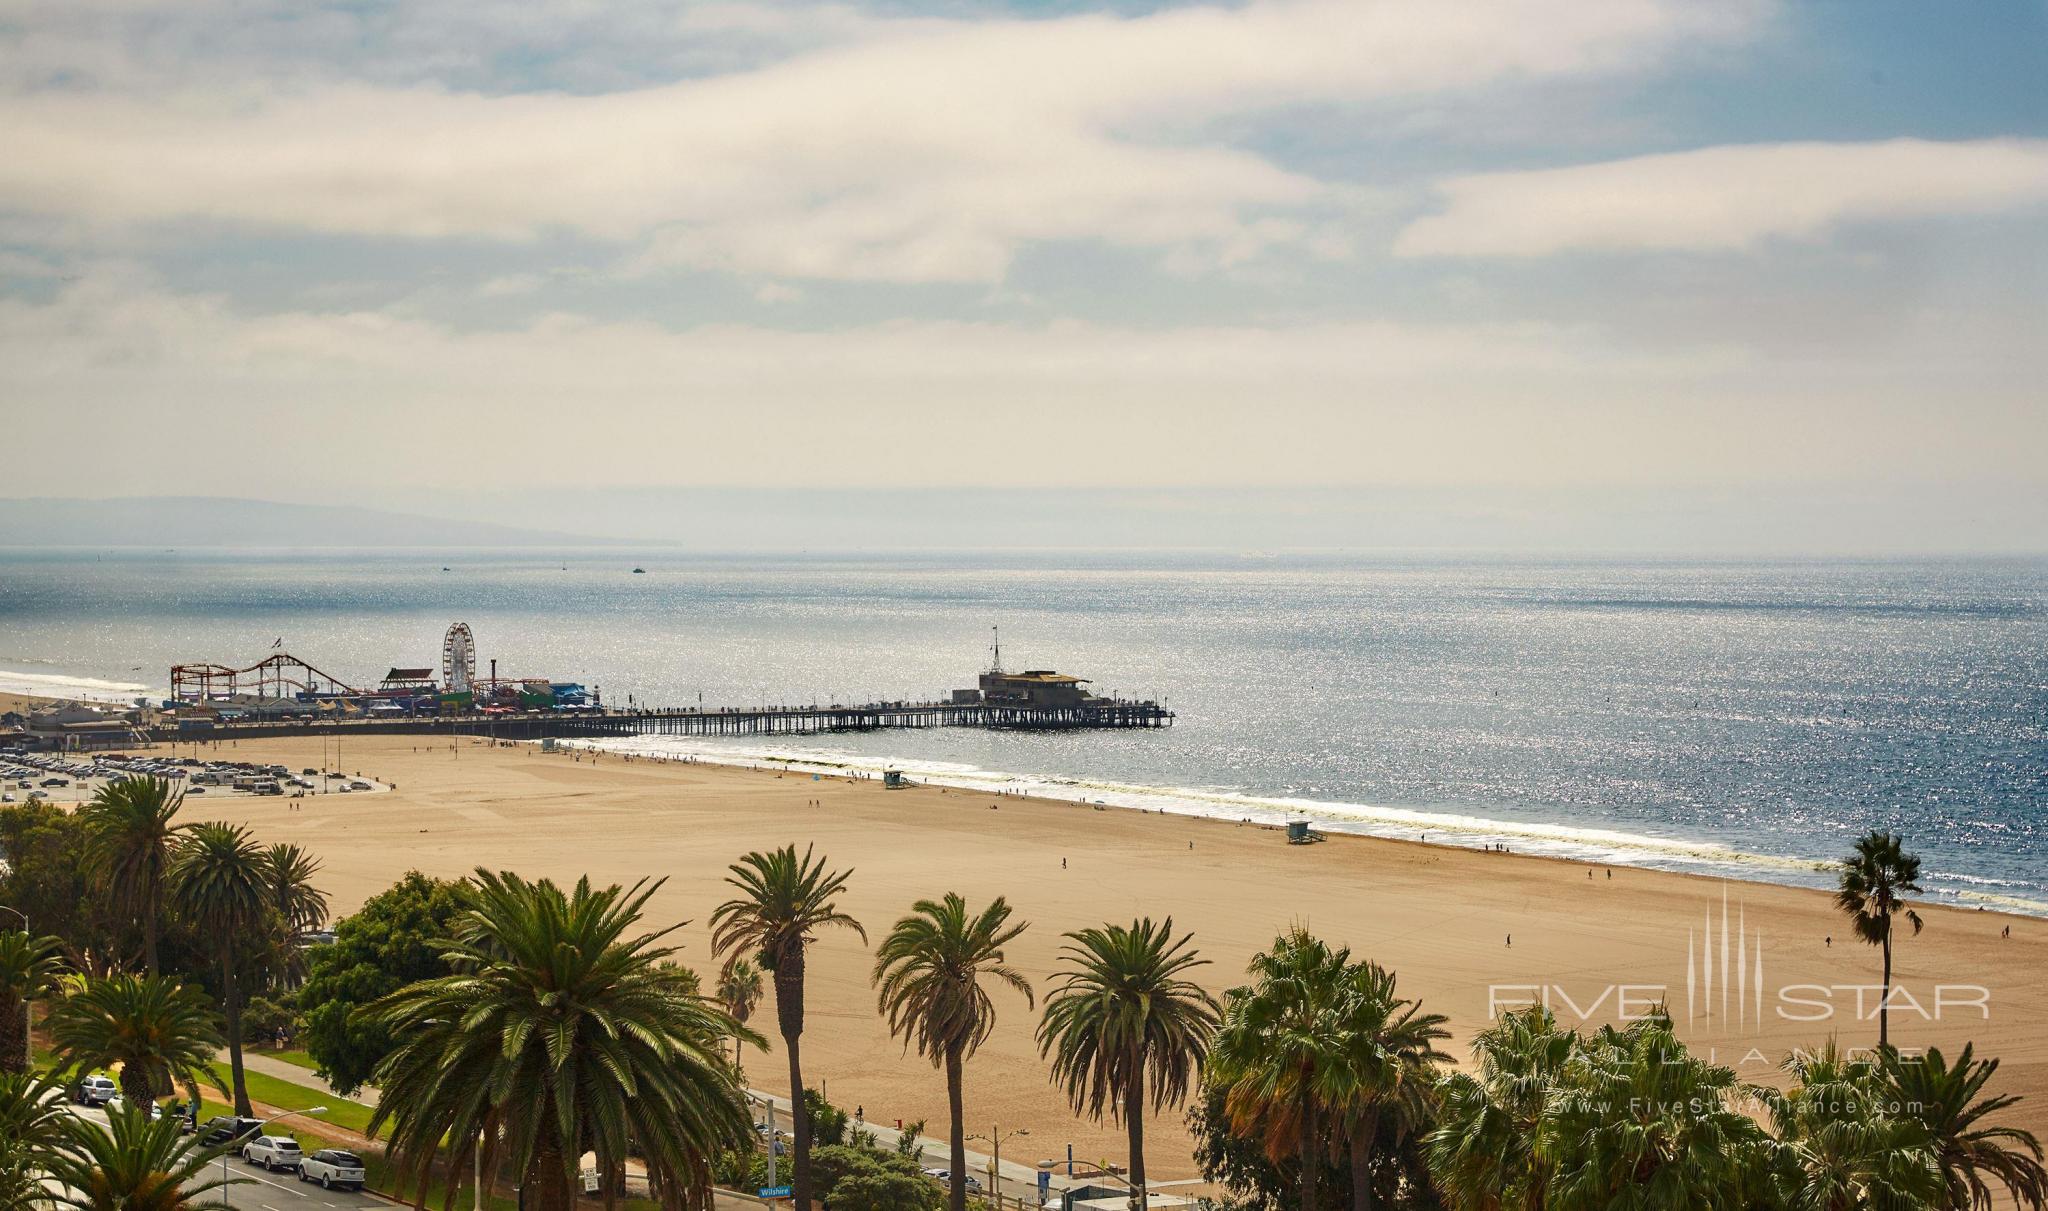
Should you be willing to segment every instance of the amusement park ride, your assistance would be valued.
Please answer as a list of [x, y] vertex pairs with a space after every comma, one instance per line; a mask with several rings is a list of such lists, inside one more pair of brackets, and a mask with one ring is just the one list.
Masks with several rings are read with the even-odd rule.
[[[213, 663], [179, 664], [170, 670], [173, 699], [195, 704], [243, 699], [350, 702], [362, 705], [433, 698], [444, 708], [453, 705], [491, 709], [488, 704], [500, 700], [518, 700], [530, 709], [539, 697], [555, 698], [552, 683], [539, 679], [497, 678], [494, 659], [490, 678], [478, 679], [475, 636], [466, 622], [455, 622], [443, 637], [439, 683], [430, 668], [393, 668], [374, 691], [356, 687], [287, 652], [278, 652], [244, 669]], [[580, 696], [581, 686], [563, 686]]]

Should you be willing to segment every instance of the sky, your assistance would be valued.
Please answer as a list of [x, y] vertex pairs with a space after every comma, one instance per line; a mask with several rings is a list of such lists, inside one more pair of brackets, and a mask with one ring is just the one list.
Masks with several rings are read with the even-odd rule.
[[947, 501], [1041, 501], [1018, 541], [1199, 543], [1209, 534], [1267, 546], [1467, 543], [1965, 550], [2048, 549], [2048, 4], [1819, 0], [1242, 0], [1238, 4], [501, 0], [12, 0], [0, 9], [0, 315], [0, 496], [216, 495], [407, 508], [547, 525], [560, 501], [576, 530], [705, 539], [781, 500], [780, 534], [801, 534], [806, 509], [850, 541], [975, 541], [974, 521]]

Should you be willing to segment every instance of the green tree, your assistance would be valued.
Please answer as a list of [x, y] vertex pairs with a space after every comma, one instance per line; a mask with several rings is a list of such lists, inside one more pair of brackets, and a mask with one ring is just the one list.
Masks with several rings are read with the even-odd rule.
[[1276, 1163], [1291, 1150], [1296, 1159], [1302, 1211], [1319, 1211], [1321, 1190], [1318, 1179], [1330, 1129], [1326, 1121], [1325, 1072], [1335, 1064], [1342, 1043], [1335, 1018], [1342, 992], [1349, 951], [1334, 948], [1298, 926], [1249, 961], [1253, 984], [1231, 991], [1214, 1050], [1212, 1078], [1226, 1088], [1225, 1108], [1234, 1132], [1260, 1140]]
[[392, 1049], [393, 1041], [382, 1025], [355, 1011], [407, 985], [449, 974], [437, 942], [453, 935], [457, 921], [469, 901], [466, 883], [431, 878], [414, 870], [337, 923], [335, 944], [310, 949], [306, 982], [297, 993], [298, 1007], [305, 1021], [303, 1043], [322, 1075], [340, 1096], [354, 1096], [370, 1078], [375, 1067]]
[[[1294, 1150], [1276, 1160], [1269, 1152], [1263, 1136], [1248, 1136], [1234, 1131], [1226, 1104], [1229, 1088], [1218, 1080], [1218, 1067], [1213, 1057], [1204, 1072], [1197, 1097], [1187, 1116], [1195, 1147], [1195, 1158], [1203, 1178], [1226, 1188], [1231, 1193], [1230, 1211], [1298, 1211], [1303, 1183]], [[1329, 1192], [1334, 1200], [1350, 1199], [1349, 1167], [1336, 1168], [1325, 1151], [1317, 1153], [1318, 1173], [1314, 1179], [1317, 1190]], [[1420, 1150], [1413, 1139], [1393, 1144], [1394, 1151], [1406, 1150], [1408, 1163], [1419, 1165]], [[1230, 1011], [1225, 1007], [1226, 1030]]]
[[1927, 1135], [1917, 1124], [1889, 1113], [1889, 1090], [1879, 1064], [1870, 1058], [1846, 1056], [1831, 1042], [1817, 1053], [1792, 1055], [1783, 1066], [1796, 1083], [1783, 1093], [1764, 1092], [1778, 1144], [1772, 1175], [1781, 1200], [1800, 1211], [1903, 1211], [1939, 1205], [1946, 1192]]
[[803, 1099], [800, 1040], [803, 1031], [806, 951], [821, 930], [835, 927], [851, 929], [866, 941], [864, 927], [838, 908], [838, 899], [853, 871], [830, 872], [823, 857], [814, 858], [810, 847], [799, 857], [793, 844], [767, 853], [751, 852], [731, 867], [727, 882], [741, 893], [721, 904], [712, 915], [714, 952], [723, 958], [727, 972], [741, 959], [755, 959], [772, 975], [776, 990], [778, 1027], [785, 1044], [793, 1108], [793, 1193], [797, 1207], [809, 1207], [814, 1194], [810, 1170], [812, 1139], [811, 1115]]
[[1769, 1191], [1764, 1179], [1768, 1140], [1761, 1128], [1733, 1104], [1749, 1092], [1737, 1083], [1732, 1069], [1699, 1060], [1673, 1035], [1669, 1019], [1657, 1014], [1620, 1028], [1604, 1027], [1576, 1048], [1564, 1065], [1543, 1110], [1535, 1143], [1552, 1173], [1547, 1205], [1555, 1211], [1602, 1211], [1619, 1206], [1724, 1211], [1747, 1211]]
[[0, 1071], [19, 1073], [29, 1070], [28, 1034], [32, 1003], [52, 991], [62, 966], [58, 953], [62, 944], [55, 937], [36, 937], [23, 930], [0, 931]]
[[1932, 1147], [1945, 1195], [1940, 1205], [1943, 1211], [1990, 1211], [1996, 1200], [1991, 1185], [2001, 1185], [2013, 1204], [2039, 1211], [2048, 1200], [2048, 1169], [2043, 1166], [2043, 1146], [2032, 1132], [2013, 1126], [1991, 1124], [1986, 1120], [2011, 1109], [2023, 1099], [2015, 1095], [1982, 1096], [1985, 1087], [1997, 1072], [1999, 1060], [1974, 1060], [1973, 1046], [1967, 1043], [1951, 1065], [1939, 1049], [1931, 1048], [1919, 1057], [1906, 1057], [1893, 1050], [1883, 1053], [1881, 1064], [1895, 1113], [1917, 1124]]
[[[802, 1102], [811, 1125], [813, 1143], [817, 1146], [831, 1145], [838, 1146], [846, 1144], [851, 1116], [847, 1111], [831, 1104], [820, 1090], [808, 1087], [804, 1092]], [[820, 1196], [824, 1192], [821, 1183]]]
[[328, 912], [327, 897], [312, 883], [321, 868], [320, 861], [295, 844], [275, 843], [265, 854], [274, 911], [289, 933], [296, 935], [316, 930], [325, 924]]
[[141, 1106], [121, 1106], [108, 1115], [108, 1128], [75, 1116], [65, 1122], [66, 1146], [53, 1160], [51, 1173], [67, 1190], [58, 1203], [82, 1211], [233, 1211], [230, 1204], [215, 1195], [232, 1182], [216, 1175], [219, 1149], [202, 1146], [199, 1136], [181, 1134], [179, 1120], [168, 1115], [150, 1121]]
[[[743, 958], [726, 967], [722, 972], [718, 984], [718, 999], [728, 1014], [737, 1022], [743, 1025], [749, 1022], [764, 993], [762, 973], [759, 965], [751, 960]], [[741, 1063], [741, 1036], [735, 1034], [734, 1064], [737, 1069]]]
[[266, 856], [244, 829], [216, 821], [188, 828], [171, 865], [169, 887], [176, 908], [214, 941], [218, 959], [234, 1102], [237, 1115], [252, 1115], [243, 1064], [241, 972], [238, 959], [266, 936], [269, 919], [270, 894]]
[[1148, 1205], [1144, 1158], [1143, 1113], [1148, 1100], [1155, 1112], [1185, 1101], [1192, 1076], [1205, 1061], [1218, 1024], [1218, 1002], [1184, 973], [1207, 963], [1189, 945], [1191, 934], [1174, 939], [1170, 917], [1160, 924], [1145, 917], [1127, 927], [1112, 925], [1070, 932], [1060, 954], [1065, 969], [1057, 974], [1036, 1035], [1042, 1056], [1051, 1058], [1053, 1081], [1064, 1089], [1075, 1111], [1096, 1119], [1120, 1118], [1126, 1128], [1130, 1151], [1131, 1205], [1140, 1211]]
[[1888, 1012], [1893, 970], [1894, 918], [1903, 913], [1916, 935], [1924, 925], [1920, 916], [1903, 902], [1903, 895], [1923, 891], [1917, 883], [1921, 860], [1903, 852], [1901, 836], [1874, 830], [1856, 842], [1853, 852], [1841, 862], [1836, 904], [1850, 918], [1855, 933], [1863, 942], [1881, 947], [1883, 994], [1879, 1004], [1879, 1047], [1888, 1046]]
[[752, 1143], [751, 1119], [724, 1053], [725, 1038], [745, 1029], [695, 990], [689, 972], [667, 961], [675, 951], [658, 943], [676, 928], [633, 932], [659, 882], [594, 891], [586, 878], [568, 895], [554, 884], [479, 869], [470, 907], [442, 949], [452, 973], [405, 987], [364, 1010], [400, 1042], [376, 1070], [382, 1096], [368, 1130], [390, 1125], [393, 1150], [408, 1161], [424, 1187], [428, 1167], [443, 1137], [468, 1145], [488, 1128], [500, 1128], [531, 1211], [568, 1211], [579, 1155], [595, 1151], [600, 1172], [615, 1177], [630, 1151], [643, 1159], [656, 1189], [673, 1198], [702, 1194], [720, 1153]]
[[[913, 1192], [907, 1178], [921, 1184], [922, 1191], [908, 1194], [917, 1201], [882, 1205], [924, 1208], [937, 1211], [945, 1204], [940, 1188], [923, 1175], [914, 1160], [895, 1153], [849, 1145], [820, 1144], [814, 1151], [814, 1178], [820, 1199], [836, 1211], [843, 1206], [855, 1205], [845, 1201], [850, 1189], [860, 1191], [864, 1186], [870, 1192], [887, 1191]], [[871, 1193], [856, 1196], [862, 1198], [874, 1197]]]
[[967, 1197], [963, 1087], [964, 1064], [994, 1030], [995, 1008], [982, 979], [1010, 986], [1036, 1004], [1029, 982], [1005, 962], [1004, 948], [1027, 928], [1027, 923], [1009, 924], [1011, 907], [999, 896], [978, 913], [971, 912], [964, 897], [950, 892], [941, 901], [919, 900], [879, 944], [873, 977], [878, 988], [879, 1010], [886, 1015], [892, 1033], [945, 1071], [950, 1115], [950, 1211], [965, 1211]]
[[937, 1211], [945, 1205], [934, 1185], [921, 1174], [877, 1170], [851, 1174], [837, 1184], [833, 1192], [831, 1205], [834, 1211]]
[[61, 1075], [52, 1073], [0, 1072], [0, 1207], [23, 1208], [48, 1206], [51, 1196], [44, 1179], [66, 1138], [64, 1124], [73, 1117], [65, 1109]]
[[0, 806], [0, 850], [8, 859], [0, 868], [0, 901], [26, 916], [37, 930], [60, 939], [71, 966], [84, 971], [104, 970], [112, 961], [120, 931], [114, 925], [111, 908], [95, 874], [92, 838], [82, 817], [43, 800], [24, 804]]
[[164, 977], [118, 975], [86, 982], [85, 987], [55, 1004], [47, 1020], [56, 1050], [68, 1068], [82, 1072], [98, 1068], [118, 1068], [122, 1095], [132, 1105], [143, 1106], [178, 1087], [195, 1088], [200, 1081], [221, 1086], [211, 1064], [222, 1042], [217, 1017], [201, 992]]
[[1333, 1023], [1339, 1046], [1331, 1064], [1322, 1074], [1322, 1095], [1343, 1137], [1351, 1174], [1352, 1204], [1356, 1211], [1368, 1211], [1375, 1204], [1386, 1144], [1399, 1145], [1433, 1124], [1436, 1069], [1453, 1058], [1437, 1049], [1436, 1043], [1449, 1037], [1444, 1015], [1422, 1012], [1419, 1002], [1397, 996], [1396, 977], [1376, 964], [1367, 962], [1348, 965], [1341, 980]]
[[179, 829], [174, 823], [185, 796], [165, 778], [147, 776], [123, 778], [103, 786], [80, 811], [92, 839], [93, 862], [106, 883], [113, 907], [141, 923], [145, 968], [149, 975], [159, 974], [158, 947], [160, 920]]
[[1548, 1096], [1581, 1043], [1576, 1033], [1559, 1027], [1548, 1008], [1532, 1006], [1503, 1014], [1474, 1039], [1475, 1073], [1454, 1072], [1439, 1081], [1439, 1127], [1424, 1140], [1430, 1167], [1445, 1205], [1457, 1211], [1542, 1211], [1547, 1205], [1551, 1164], [1534, 1148]]

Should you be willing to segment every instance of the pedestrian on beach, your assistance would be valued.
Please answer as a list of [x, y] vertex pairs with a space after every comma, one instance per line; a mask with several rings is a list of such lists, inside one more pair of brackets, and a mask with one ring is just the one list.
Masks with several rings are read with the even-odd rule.
[[1511, 949], [1512, 946], [1512, 935], [1508, 934], [1506, 937], [1506, 946]]

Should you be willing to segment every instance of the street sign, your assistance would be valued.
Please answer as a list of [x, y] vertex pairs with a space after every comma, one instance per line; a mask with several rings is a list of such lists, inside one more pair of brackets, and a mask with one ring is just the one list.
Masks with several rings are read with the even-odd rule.
[[759, 1187], [758, 1196], [762, 1198], [783, 1198], [790, 1197], [793, 1192], [793, 1187], [788, 1185]]

